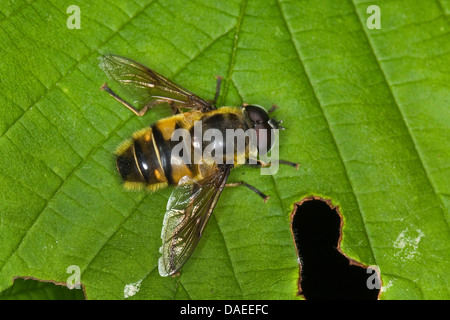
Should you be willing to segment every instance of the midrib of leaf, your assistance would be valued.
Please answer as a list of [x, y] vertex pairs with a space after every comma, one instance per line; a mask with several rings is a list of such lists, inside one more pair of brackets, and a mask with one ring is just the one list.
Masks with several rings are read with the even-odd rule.
[[[366, 40], [371, 49], [374, 59], [377, 63], [377, 67], [382, 75], [388, 89], [391, 97], [398, 111], [401, 116], [402, 121], [414, 148], [414, 151], [424, 172], [430, 188], [433, 192], [435, 197], [440, 204], [439, 207], [440, 212], [447, 225], [447, 229], [450, 231], [449, 225], [445, 215], [444, 209], [444, 205], [441, 199], [436, 191], [436, 188], [432, 181], [430, 177], [430, 173], [424, 164], [423, 157], [419, 151], [417, 147], [417, 142], [413, 135], [410, 127], [405, 119], [405, 114], [396, 98], [391, 86], [386, 76], [386, 74], [375, 52], [374, 47], [368, 34], [364, 26], [363, 18], [359, 14], [354, 0], [351, 0], [355, 13], [357, 17]], [[444, 14], [445, 12], [441, 4], [438, 0], [436, 0]]]
[[330, 135], [331, 136], [338, 155], [343, 168], [344, 168], [345, 176], [350, 187], [355, 200], [358, 207], [358, 211], [360, 215], [362, 220], [365, 233], [369, 246], [372, 259], [376, 262], [376, 258], [373, 251], [369, 235], [366, 227], [365, 218], [362, 212], [358, 197], [354, 190], [354, 188], [349, 174], [346, 165], [335, 137], [333, 131], [330, 126], [330, 124], [322, 105], [318, 97], [312, 82], [309, 74], [304, 64], [302, 57], [292, 34], [292, 32], [281, 5], [280, 0], [276, 0], [277, 5], [279, 9], [281, 18], [283, 21], [289, 34], [290, 40], [291, 41], [301, 66], [302, 70], [306, 75], [310, 87], [314, 95], [314, 99], [319, 107], [321, 114], [327, 125], [327, 128]]
[[[223, 93], [220, 95], [218, 106], [223, 105], [228, 93], [229, 88], [229, 84], [232, 80], [232, 75], [236, 59], [236, 54], [238, 47], [242, 22], [244, 18], [245, 14], [245, 10], [248, 0], [243, 0], [241, 6], [239, 16], [237, 19], [236, 25], [234, 28], [235, 32], [232, 47], [231, 53], [231, 57], [227, 76], [225, 80]], [[240, 291], [241, 299], [245, 296], [236, 271], [234, 267], [233, 260], [229, 252], [227, 243], [226, 238], [214, 214], [212, 214], [213, 218], [215, 221], [220, 235], [223, 240], [224, 245], [227, 257], [229, 259], [233, 274]], [[217, 38], [201, 52], [198, 54], [185, 65], [179, 69], [175, 75], [187, 67], [187, 65], [193, 61], [205, 51], [214, 43], [222, 37], [229, 33], [231, 30], [223, 35]], [[281, 200], [280, 192], [279, 192], [277, 183], [274, 177], [271, 176], [274, 185], [274, 189], [282, 207], [282, 212], [287, 212], [283, 202]], [[190, 298], [189, 292], [182, 284], [182, 279], [174, 284], [175, 288], [174, 287], [175, 294], [181, 285]]]
[[[248, 0], [243, 0], [237, 20], [235, 28], [234, 40], [232, 46], [230, 64], [229, 63], [228, 74], [225, 83], [225, 88], [219, 100], [222, 104], [227, 95], [228, 91], [229, 83], [231, 81], [231, 77], [235, 62], [236, 51], [238, 46], [239, 34], [245, 13], [245, 8]], [[235, 280], [240, 290], [241, 297], [244, 297], [244, 293], [233, 264], [233, 260], [229, 253], [227, 244], [226, 239], [220, 226], [217, 222], [216, 217], [212, 213], [213, 219], [215, 219], [218, 230], [223, 240], [226, 253], [230, 263], [232, 269]], [[203, 50], [202, 53], [207, 50], [210, 46], [222, 37], [229, 33], [231, 30], [214, 40], [213, 43]], [[198, 57], [201, 53], [192, 58], [184, 67], [182, 67], [179, 71], [183, 70], [186, 66]], [[182, 283], [180, 278], [179, 284], [175, 283], [175, 292], [177, 292], [178, 288]], [[183, 288], [190, 297], [187, 289], [183, 287]]]
[[220, 104], [218, 105], [223, 105], [224, 102], [228, 93], [229, 88], [229, 84], [232, 79], [231, 80], [233, 70], [234, 68], [236, 57], [236, 53], [238, 46], [239, 37], [239, 33], [241, 28], [243, 18], [245, 13], [245, 9], [247, 5], [248, 0], [243, 0], [241, 6], [239, 15], [235, 28], [235, 32], [233, 42], [233, 46], [231, 54], [230, 64], [229, 65], [228, 72], [225, 83], [225, 87], [222, 95], [219, 99]]
[[206, 46], [201, 50], [193, 57], [186, 63], [176, 70], [172, 77], [174, 77], [179, 74], [184, 70], [194, 61], [204, 53], [212, 46], [218, 41], [227, 36], [232, 30], [231, 28], [230, 30], [221, 35], [214, 39]]

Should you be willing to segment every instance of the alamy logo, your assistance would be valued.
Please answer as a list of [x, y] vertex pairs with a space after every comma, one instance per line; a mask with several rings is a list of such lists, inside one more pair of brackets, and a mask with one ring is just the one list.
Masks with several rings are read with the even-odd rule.
[[70, 5], [67, 9], [67, 13], [70, 14], [71, 14], [68, 18], [66, 22], [67, 28], [70, 29], [80, 29], [81, 27], [81, 23], [80, 16], [81, 12], [79, 7], [76, 5]]
[[69, 267], [68, 265], [66, 272], [71, 275], [67, 278], [66, 282], [66, 286], [70, 289], [80, 289], [81, 287], [81, 283], [80, 278], [81, 274], [80, 267], [77, 265], [70, 265]]

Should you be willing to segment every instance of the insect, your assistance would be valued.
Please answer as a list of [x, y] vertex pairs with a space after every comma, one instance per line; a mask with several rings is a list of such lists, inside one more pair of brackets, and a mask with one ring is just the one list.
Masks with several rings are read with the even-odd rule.
[[[134, 190], [144, 188], [153, 191], [172, 185], [176, 186], [172, 192], [168, 202], [161, 235], [162, 243], [160, 250], [161, 256], [158, 262], [160, 276], [176, 275], [189, 258], [197, 245], [212, 212], [225, 186], [243, 185], [254, 191], [266, 201], [269, 197], [254, 187], [242, 181], [236, 183], [226, 184], [231, 169], [239, 165], [235, 159], [244, 157], [248, 163], [251, 152], [248, 140], [243, 151], [233, 149], [234, 161], [224, 163], [205, 161], [201, 158], [197, 161], [186, 161], [172, 152], [178, 142], [170, 139], [177, 129], [183, 129], [192, 134], [196, 122], [202, 122], [202, 133], [211, 128], [223, 133], [228, 129], [254, 129], [258, 137], [256, 151], [260, 151], [260, 144], [264, 139], [269, 151], [273, 144], [271, 129], [281, 128], [281, 122], [269, 117], [269, 112], [260, 106], [245, 104], [240, 107], [223, 107], [219, 109], [214, 105], [220, 90], [221, 77], [217, 77], [216, 95], [213, 102], [208, 102], [141, 64], [129, 59], [114, 55], [103, 56], [102, 67], [109, 77], [118, 82], [140, 107], [136, 108], [118, 95], [104, 83], [101, 88], [138, 116], [142, 116], [152, 107], [164, 103], [172, 109], [174, 115], [157, 121], [149, 126], [134, 133], [130, 139], [122, 143], [116, 150], [116, 161], [117, 169], [124, 182], [125, 188]], [[225, 148], [225, 143], [214, 140], [216, 149]], [[279, 162], [297, 168], [298, 164], [280, 159]], [[187, 144], [199, 148], [194, 136]], [[269, 165], [257, 159], [253, 159], [258, 167]]]

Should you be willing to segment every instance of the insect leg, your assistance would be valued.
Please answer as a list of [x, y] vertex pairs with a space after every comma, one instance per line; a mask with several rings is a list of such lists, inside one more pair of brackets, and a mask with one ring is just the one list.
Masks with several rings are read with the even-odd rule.
[[268, 112], [269, 114], [275, 111], [278, 107], [277, 105], [273, 104], [271, 108], [271, 109], [268, 110]]
[[284, 164], [287, 165], [294, 167], [297, 171], [298, 169], [298, 168], [300, 165], [300, 163], [296, 163], [289, 161], [283, 160], [279, 159], [281, 160], [278, 160], [280, 164]]
[[238, 181], [240, 182], [226, 184], [225, 186], [228, 187], [234, 187], [243, 185], [253, 191], [261, 197], [262, 197], [264, 202], [266, 202], [269, 198], [270, 200], [270, 196], [268, 196], [263, 193], [259, 190], [251, 185], [248, 184], [243, 181]]
[[141, 110], [136, 109], [136, 108], [126, 101], [119, 96], [111, 89], [110, 89], [106, 83], [105, 83], [99, 88], [102, 90], [104, 90], [110, 94], [111, 96], [122, 104], [138, 116], [143, 116], [148, 110], [148, 106], [143, 107]]
[[221, 85], [221, 84], [223, 77], [219, 76], [216, 76], [217, 81], [216, 82], [216, 90], [214, 98], [212, 102], [213, 105], [215, 105], [215, 103], [216, 103], [219, 96]]
[[171, 108], [173, 116], [174, 115], [179, 114], [180, 112], [179, 108], [176, 107], [174, 101], [172, 100], [170, 100], [167, 102]]
[[[301, 163], [296, 163], [289, 161], [280, 159], [280, 160], [277, 161], [281, 164], [283, 164], [288, 165], [294, 167], [297, 171], [300, 164]], [[250, 165], [261, 167], [268, 167], [272, 164], [268, 163], [266, 163], [258, 159], [259, 160], [254, 160], [252, 159], [255, 164], [249, 164], [251, 163], [247, 164]], [[250, 158], [249, 161], [250, 162]]]

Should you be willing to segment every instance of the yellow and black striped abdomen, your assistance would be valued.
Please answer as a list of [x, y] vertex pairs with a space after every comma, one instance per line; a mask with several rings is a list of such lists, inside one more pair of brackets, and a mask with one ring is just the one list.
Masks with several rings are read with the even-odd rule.
[[168, 182], [161, 164], [153, 136], [152, 128], [148, 127], [133, 134], [131, 139], [124, 142], [116, 151], [116, 163], [119, 173], [124, 181], [124, 186], [128, 189], [140, 189], [146, 187], [151, 190], [155, 190], [167, 186]]
[[175, 146], [181, 143], [185, 143], [187, 148], [191, 143], [190, 139], [180, 141], [176, 139], [172, 140], [173, 134], [176, 129], [184, 129], [188, 130], [193, 125], [193, 121], [201, 119], [202, 114], [198, 112], [189, 112], [183, 114], [160, 120], [155, 123], [151, 126], [154, 141], [157, 148], [161, 166], [167, 179], [168, 185], [178, 184], [181, 178], [185, 176], [192, 178], [196, 176], [197, 169], [196, 165], [192, 163], [192, 158], [187, 157], [185, 162], [180, 155], [173, 151]]
[[134, 133], [132, 137], [119, 146], [115, 153], [117, 157], [116, 162], [119, 173], [124, 181], [124, 186], [128, 189], [138, 189], [147, 188], [152, 191], [165, 187], [168, 185], [177, 184], [183, 176], [195, 177], [195, 171], [192, 165], [184, 163], [172, 155], [172, 148], [180, 142], [170, 140], [175, 129], [180, 128], [188, 129], [192, 126], [194, 121], [201, 119], [202, 113], [194, 111], [159, 120], [148, 127]]

